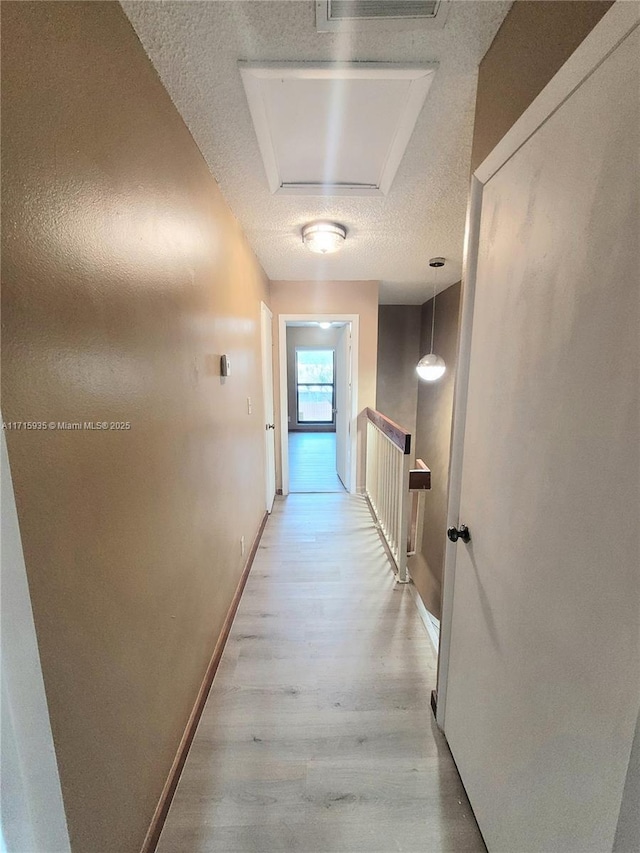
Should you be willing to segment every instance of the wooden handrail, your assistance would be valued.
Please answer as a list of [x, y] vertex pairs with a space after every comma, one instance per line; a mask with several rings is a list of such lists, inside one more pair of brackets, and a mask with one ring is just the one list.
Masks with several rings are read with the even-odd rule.
[[406, 455], [410, 454], [411, 446], [411, 434], [394, 422], [379, 412], [370, 408], [366, 408], [366, 415], [369, 420]]
[[409, 470], [409, 491], [426, 490], [431, 489], [431, 472], [422, 459], [416, 459], [416, 468]]

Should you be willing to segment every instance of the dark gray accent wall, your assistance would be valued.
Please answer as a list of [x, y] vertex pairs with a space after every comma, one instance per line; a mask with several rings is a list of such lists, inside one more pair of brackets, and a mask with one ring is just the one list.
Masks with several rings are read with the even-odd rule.
[[415, 436], [418, 393], [418, 380], [415, 368], [420, 355], [421, 305], [380, 305], [378, 317], [377, 407], [379, 411]]
[[461, 284], [457, 283], [439, 294], [436, 299], [435, 351], [444, 358], [447, 368], [444, 378], [435, 383], [419, 381], [415, 369], [420, 356], [429, 353], [433, 299], [421, 306], [401, 305], [379, 305], [378, 328], [377, 409], [412, 433], [412, 458], [422, 458], [432, 472], [432, 489], [425, 494], [423, 538], [417, 554], [409, 560], [411, 575], [425, 605], [435, 616], [440, 617], [445, 537], [450, 441], [457, 346]]
[[[415, 449], [416, 458], [421, 458], [432, 471], [431, 488], [424, 496], [424, 522], [422, 543], [418, 553], [409, 562], [410, 573], [424, 603], [431, 613], [440, 618], [445, 545], [449, 463], [454, 386], [456, 367], [461, 286], [459, 282], [436, 296], [434, 351], [444, 359], [447, 368], [443, 377], [435, 383], [419, 381], [417, 408], [417, 423]], [[433, 304], [431, 299], [422, 306], [421, 325], [421, 354], [429, 353]]]

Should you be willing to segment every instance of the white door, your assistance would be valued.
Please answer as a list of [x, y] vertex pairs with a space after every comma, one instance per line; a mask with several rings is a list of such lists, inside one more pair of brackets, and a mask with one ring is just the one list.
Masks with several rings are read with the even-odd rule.
[[265, 460], [266, 508], [267, 512], [271, 512], [275, 496], [275, 431], [273, 385], [272, 321], [272, 313], [265, 304], [261, 302], [261, 333], [262, 367], [264, 414]]
[[[454, 576], [444, 715], [445, 732], [490, 853], [601, 853], [612, 850], [640, 700], [639, 409], [638, 179], [640, 145], [638, 103], [639, 30], [625, 27], [606, 53], [594, 59], [560, 100], [512, 151], [493, 152], [494, 175], [485, 163], [477, 172], [482, 187], [479, 235], [470, 241], [469, 270], [475, 286], [463, 444], [453, 451], [452, 470], [459, 470], [459, 511], [449, 519], [468, 526], [472, 540], [448, 543], [446, 571]], [[589, 58], [613, 24], [605, 18], [581, 56]], [[610, 13], [629, 18], [638, 12], [613, 7]], [[569, 79], [566, 66], [554, 81]]]
[[4, 430], [0, 438], [1, 500], [1, 537], [2, 541], [0, 573], [2, 591], [0, 624], [1, 628], [2, 666], [0, 670], [0, 759], [2, 770], [2, 811], [0, 823], [0, 851], [52, 850], [69, 853], [70, 847], [57, 763], [42, 673], [5, 436]]
[[336, 469], [339, 477], [346, 489], [350, 490], [350, 461], [351, 449], [350, 432], [351, 410], [351, 327], [349, 323], [342, 328], [336, 347], [336, 374], [335, 378], [336, 422]]

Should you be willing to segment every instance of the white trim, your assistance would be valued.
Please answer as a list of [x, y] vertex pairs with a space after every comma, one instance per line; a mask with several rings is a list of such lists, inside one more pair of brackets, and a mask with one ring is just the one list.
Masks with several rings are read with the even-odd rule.
[[439, 633], [434, 623], [439, 622], [428, 610], [425, 606], [415, 586], [413, 581], [409, 581], [408, 587], [417, 609], [418, 613], [428, 635], [436, 656], [438, 655], [439, 645]]
[[[294, 422], [296, 427], [305, 426], [312, 428], [315, 427], [336, 427], [336, 410], [335, 406], [336, 400], [336, 345], [318, 344], [316, 345], [295, 345], [294, 350], [294, 357], [295, 361], [294, 370], [294, 383], [296, 387], [296, 401], [298, 401], [297, 386], [304, 383], [298, 383], [298, 375], [297, 371], [298, 361], [297, 356], [298, 352], [313, 351], [332, 352], [333, 356], [333, 380], [332, 384], [333, 390], [332, 420], [324, 422], [311, 422], [299, 421], [298, 416], [300, 411], [296, 410]], [[314, 328], [312, 327], [298, 327], [301, 328]]]
[[[458, 526], [458, 516], [460, 504], [464, 438], [471, 348], [471, 335], [474, 305], [482, 194], [482, 185], [473, 175], [467, 213], [462, 280], [463, 284], [460, 329], [454, 393], [448, 492], [447, 526]], [[447, 540], [445, 551], [442, 609], [439, 649], [437, 721], [440, 727], [444, 729], [444, 719], [453, 609], [453, 598], [457, 549], [455, 545]]]
[[279, 315], [278, 319], [279, 335], [278, 333], [279, 367], [280, 417], [281, 470], [281, 484], [283, 497], [289, 494], [289, 469], [288, 446], [289, 417], [288, 396], [287, 355], [286, 315]]
[[282, 182], [273, 189], [273, 176], [268, 176], [269, 183], [272, 194], [292, 196], [332, 196], [367, 197], [376, 196], [383, 197], [386, 193], [374, 185], [362, 184], [307, 184]]
[[[250, 62], [240, 60], [238, 64], [265, 169], [271, 194], [318, 196], [383, 196], [388, 193], [432, 83], [438, 63], [430, 62], [416, 64], [376, 62]], [[261, 81], [272, 79], [290, 80], [331, 79], [344, 80], [399, 79], [411, 81], [406, 97], [403, 111], [376, 184], [343, 184], [319, 182], [300, 183], [282, 181], [271, 133], [269, 116]]]
[[0, 841], [3, 850], [48, 850], [66, 853], [70, 851], [69, 838], [33, 617], [4, 429], [1, 438], [2, 536], [1, 583], [2, 589], [1, 633], [2, 645], [1, 690], [2, 739], [0, 754], [2, 769], [2, 821]]
[[338, 78], [349, 79], [390, 79], [388, 78], [415, 80], [434, 72], [439, 64], [435, 62], [415, 63], [374, 62], [308, 62], [304, 61], [278, 62], [255, 62], [238, 60], [238, 65], [242, 75], [262, 79], [324, 79], [329, 80]]
[[604, 16], [512, 127], [475, 171], [475, 175], [482, 184], [486, 184], [490, 179], [562, 105], [584, 81], [589, 76], [593, 73], [640, 22], [640, 2], [626, 0], [618, 0]]
[[[265, 429], [269, 420], [267, 409], [268, 409], [266, 394], [269, 386], [271, 390], [271, 412], [275, 422], [275, 401], [273, 377], [273, 315], [269, 307], [262, 300], [260, 304], [261, 308], [261, 326], [260, 330], [261, 336], [262, 383], [263, 397], [263, 418]], [[269, 485], [269, 463], [267, 445], [267, 440], [266, 436], [264, 444], [265, 450], [265, 504], [266, 512], [271, 514], [276, 492], [276, 469], [275, 436], [273, 447], [273, 487], [273, 495], [271, 495]], [[266, 352], [264, 334], [266, 325], [270, 326], [271, 352]], [[269, 369], [271, 374], [269, 378]]]
[[[461, 320], [454, 397], [447, 520], [447, 526], [458, 526], [461, 494], [465, 424], [480, 225], [484, 186], [498, 171], [600, 65], [640, 22], [640, 3], [617, 0], [572, 55], [478, 168], [472, 176], [465, 235]], [[438, 678], [437, 723], [445, 729], [447, 687], [454, 595], [456, 560], [456, 545], [446, 542]]]
[[349, 484], [348, 491], [356, 494], [357, 450], [358, 383], [359, 314], [279, 314], [278, 319], [279, 384], [280, 400], [280, 430], [282, 494], [289, 495], [288, 432], [288, 393], [286, 325], [290, 322], [338, 322], [351, 323], [351, 414], [350, 432], [351, 446]]

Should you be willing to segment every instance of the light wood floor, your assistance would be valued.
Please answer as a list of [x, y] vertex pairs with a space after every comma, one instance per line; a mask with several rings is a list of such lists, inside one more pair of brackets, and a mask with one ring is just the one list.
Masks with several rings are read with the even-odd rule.
[[486, 851], [446, 744], [433, 722], [429, 702], [436, 675], [436, 660], [408, 588], [395, 588], [388, 561], [364, 498], [343, 494], [298, 494], [278, 499], [267, 525], [219, 669], [160, 840], [157, 853], [394, 853]]
[[289, 432], [289, 492], [343, 492], [344, 488], [336, 472], [336, 434], [328, 432]]

